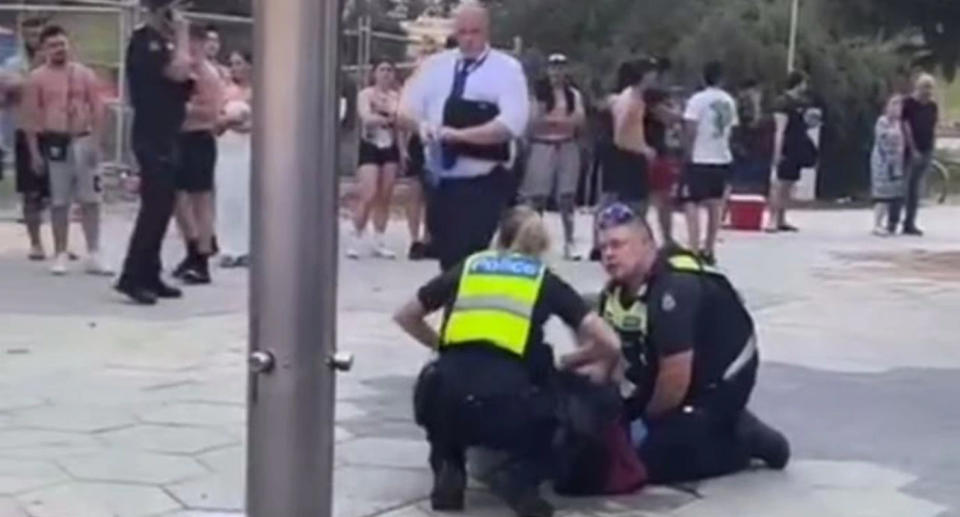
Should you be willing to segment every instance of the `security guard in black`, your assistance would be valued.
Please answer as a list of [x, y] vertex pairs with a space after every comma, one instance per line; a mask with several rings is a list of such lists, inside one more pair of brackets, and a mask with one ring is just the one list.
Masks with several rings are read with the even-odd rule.
[[187, 53], [187, 22], [171, 8], [171, 0], [149, 0], [148, 5], [147, 23], [134, 31], [128, 46], [126, 65], [134, 114], [133, 129], [133, 149], [140, 167], [140, 188], [141, 204], [117, 290], [139, 304], [152, 305], [159, 298], [176, 298], [181, 296], [180, 291], [161, 282], [161, 247], [174, 206], [175, 194], [174, 174], [178, 160], [177, 137], [186, 114], [186, 105], [193, 87], [189, 75], [189, 57]]

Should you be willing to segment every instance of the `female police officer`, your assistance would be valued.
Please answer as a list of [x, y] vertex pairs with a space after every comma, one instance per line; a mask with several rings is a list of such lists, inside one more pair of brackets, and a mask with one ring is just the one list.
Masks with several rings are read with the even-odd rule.
[[[568, 369], [599, 363], [608, 375], [619, 359], [619, 338], [598, 315], [591, 313], [578, 294], [544, 265], [540, 256], [548, 247], [548, 238], [541, 218], [529, 208], [516, 208], [501, 223], [497, 251], [481, 252], [468, 257], [464, 263], [431, 280], [419, 290], [417, 297], [400, 309], [394, 318], [408, 334], [430, 348], [439, 350], [439, 359], [421, 373], [415, 397], [418, 423], [426, 429], [431, 447], [430, 462], [435, 478], [431, 501], [434, 510], [462, 510], [466, 482], [464, 453], [467, 446], [482, 446], [506, 452], [510, 457], [506, 467], [491, 480], [491, 487], [522, 517], [552, 516], [553, 508], [539, 496], [538, 486], [544, 478], [555, 424], [554, 400], [548, 382], [554, 366], [552, 350], [543, 341], [542, 327], [550, 316], [556, 315], [577, 332], [585, 346], [560, 359], [561, 367]], [[424, 320], [426, 315], [444, 307], [444, 322], [439, 336]]]

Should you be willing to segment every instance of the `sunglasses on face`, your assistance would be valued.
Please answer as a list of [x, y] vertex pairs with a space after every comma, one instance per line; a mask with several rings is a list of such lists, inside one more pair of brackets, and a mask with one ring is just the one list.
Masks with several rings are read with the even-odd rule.
[[598, 215], [596, 225], [597, 229], [601, 231], [626, 224], [635, 220], [637, 216], [633, 210], [625, 204], [619, 203], [615, 203], [602, 209]]

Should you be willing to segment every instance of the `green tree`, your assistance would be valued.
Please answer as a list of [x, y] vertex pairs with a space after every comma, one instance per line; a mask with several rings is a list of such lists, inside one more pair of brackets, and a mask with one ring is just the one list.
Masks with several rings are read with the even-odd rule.
[[[573, 58], [580, 83], [589, 85], [595, 94], [609, 90], [618, 63], [626, 58], [640, 54], [670, 57], [674, 63], [674, 79], [691, 90], [699, 86], [699, 71], [707, 60], [720, 60], [727, 65], [730, 86], [748, 77], [762, 80], [771, 95], [779, 94], [785, 78], [791, 0], [647, 0], [641, 3], [630, 0], [511, 0], [495, 4], [495, 27], [501, 43], [518, 34], [524, 40], [527, 69], [535, 75], [544, 52], [563, 51]], [[868, 159], [873, 137], [872, 129], [885, 95], [907, 73], [908, 57], [894, 51], [903, 40], [898, 32], [887, 30], [888, 36], [868, 33], [861, 29], [847, 31], [840, 15], [851, 16], [851, 11], [836, 11], [834, 0], [804, 0], [798, 46], [798, 66], [810, 73], [814, 90], [826, 112], [821, 168], [821, 194], [830, 196], [851, 195], [865, 188], [868, 177]]]

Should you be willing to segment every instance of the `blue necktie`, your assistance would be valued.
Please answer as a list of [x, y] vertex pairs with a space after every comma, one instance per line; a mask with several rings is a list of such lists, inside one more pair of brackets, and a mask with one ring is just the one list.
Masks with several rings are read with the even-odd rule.
[[[468, 76], [472, 72], [472, 68], [477, 59], [469, 58], [465, 58], [459, 63], [455, 74], [453, 86], [450, 97], [450, 99], [461, 99], [463, 96]], [[457, 160], [457, 154], [445, 143], [442, 147], [442, 164], [445, 171], [453, 168]]]

